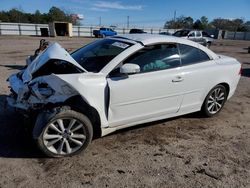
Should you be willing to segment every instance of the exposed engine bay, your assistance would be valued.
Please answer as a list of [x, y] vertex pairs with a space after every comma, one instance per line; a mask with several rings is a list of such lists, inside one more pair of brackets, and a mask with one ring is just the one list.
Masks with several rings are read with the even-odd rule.
[[17, 73], [10, 76], [7, 81], [9, 81], [12, 94], [7, 98], [9, 105], [14, 107], [23, 109], [25, 110], [42, 108], [45, 104], [63, 102], [67, 99], [73, 96], [78, 94], [70, 85], [55, 75], [68, 74], [74, 74], [81, 73], [85, 72], [81, 66], [74, 60], [66, 50], [56, 43], [51, 44], [43, 39], [40, 41], [40, 45], [33, 56], [29, 56], [26, 61], [26, 65], [23, 70]]

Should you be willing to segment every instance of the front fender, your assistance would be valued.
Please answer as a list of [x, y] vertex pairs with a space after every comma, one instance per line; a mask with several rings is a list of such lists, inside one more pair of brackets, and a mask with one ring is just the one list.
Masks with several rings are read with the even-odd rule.
[[101, 127], [108, 127], [108, 122], [106, 110], [107, 108], [106, 104], [108, 99], [107, 96], [107, 91], [106, 89], [107, 85], [107, 81], [105, 76], [101, 73], [97, 74], [98, 73], [85, 73], [81, 74], [61, 75], [56, 75], [60, 78], [66, 82], [79, 93], [82, 97], [84, 101], [92, 107], [96, 109], [100, 117], [101, 125]]

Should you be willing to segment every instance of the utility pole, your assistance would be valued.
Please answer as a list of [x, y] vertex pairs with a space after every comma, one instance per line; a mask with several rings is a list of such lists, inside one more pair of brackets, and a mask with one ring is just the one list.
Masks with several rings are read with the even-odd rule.
[[129, 16], [127, 16], [127, 29], [129, 29]]
[[174, 12], [174, 23], [176, 20], [176, 9]]
[[[174, 27], [176, 27], [175, 24], [176, 26], [175, 22], [176, 24], [176, 9], [174, 12]], [[176, 28], [174, 28], [174, 29], [175, 29]]]
[[102, 23], [102, 19], [100, 15], [99, 20], [99, 25], [101, 28]]

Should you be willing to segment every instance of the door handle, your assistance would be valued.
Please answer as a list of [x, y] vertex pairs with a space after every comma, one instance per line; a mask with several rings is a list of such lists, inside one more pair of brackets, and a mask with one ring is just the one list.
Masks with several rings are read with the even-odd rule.
[[182, 82], [184, 79], [180, 76], [175, 77], [173, 80], [172, 78], [172, 82]]

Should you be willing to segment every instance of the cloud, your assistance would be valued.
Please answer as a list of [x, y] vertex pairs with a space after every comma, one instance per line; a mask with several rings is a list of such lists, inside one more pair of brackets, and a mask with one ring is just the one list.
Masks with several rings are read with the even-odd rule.
[[70, 2], [75, 3], [84, 4], [89, 1], [87, 0], [70, 0]]
[[107, 12], [109, 10], [107, 9], [95, 7], [91, 7], [90, 10], [103, 12]]
[[100, 9], [102, 8], [107, 9], [111, 9], [126, 10], [142, 10], [143, 8], [143, 6], [141, 5], [125, 5], [120, 2], [112, 2], [102, 1], [98, 1], [98, 2], [93, 4], [94, 7], [92, 8], [96, 8]]

